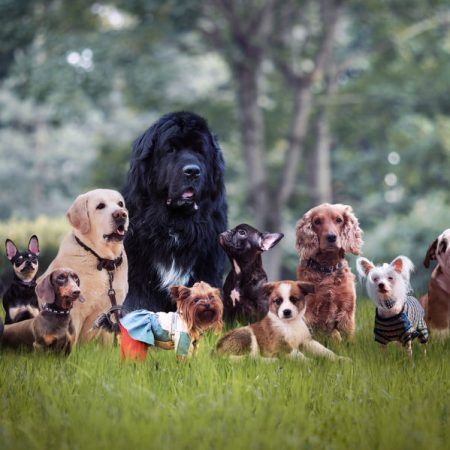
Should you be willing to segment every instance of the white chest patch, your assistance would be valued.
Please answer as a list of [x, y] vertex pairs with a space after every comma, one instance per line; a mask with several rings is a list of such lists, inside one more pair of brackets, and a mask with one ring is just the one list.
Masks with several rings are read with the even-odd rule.
[[236, 274], [239, 275], [241, 272], [241, 270], [237, 262], [233, 258], [233, 266]]
[[234, 308], [236, 305], [236, 303], [240, 301], [240, 294], [238, 290], [237, 289], [233, 289], [230, 294], [230, 297], [232, 301]]
[[160, 280], [161, 280], [160, 285], [161, 289], [167, 289], [174, 285], [185, 285], [188, 283], [190, 276], [190, 268], [186, 271], [181, 268], [175, 266], [175, 261], [173, 261], [169, 269], [161, 264], [157, 264], [157, 269]]
[[269, 316], [275, 329], [281, 334], [292, 349], [298, 349], [300, 345], [304, 343], [311, 338], [310, 333], [303, 319], [303, 314], [299, 315], [295, 318], [290, 320], [280, 319], [277, 315], [272, 312], [269, 312]]
[[39, 313], [39, 309], [30, 305], [22, 305], [14, 307], [13, 307], [9, 309], [9, 314], [12, 320], [14, 320], [18, 315], [19, 314], [28, 311], [32, 317], [36, 317]]

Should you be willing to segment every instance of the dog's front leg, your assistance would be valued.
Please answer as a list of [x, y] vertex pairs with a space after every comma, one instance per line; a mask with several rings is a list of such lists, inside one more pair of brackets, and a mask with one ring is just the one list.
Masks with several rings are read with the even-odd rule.
[[289, 358], [295, 360], [299, 360], [308, 361], [309, 359], [301, 352], [297, 349], [293, 349], [288, 355]]
[[317, 341], [311, 339], [302, 346], [307, 352], [333, 360], [351, 361], [351, 359], [349, 358], [336, 355], [335, 353], [328, 349]]
[[405, 344], [405, 348], [406, 352], [411, 359], [412, 356], [412, 349], [411, 340], [410, 340]]

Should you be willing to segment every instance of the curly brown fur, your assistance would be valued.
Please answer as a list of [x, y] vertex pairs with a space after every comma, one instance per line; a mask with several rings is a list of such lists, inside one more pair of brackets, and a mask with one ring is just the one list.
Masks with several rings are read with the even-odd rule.
[[359, 255], [362, 244], [362, 231], [351, 207], [347, 205], [325, 203], [311, 209], [298, 221], [296, 229], [296, 246], [300, 259], [297, 271], [298, 280], [313, 283], [316, 287], [316, 293], [310, 296], [305, 316], [305, 320], [314, 333], [324, 333], [333, 336], [337, 341], [341, 341], [341, 332], [350, 338], [354, 335], [355, 325], [354, 318], [356, 297], [354, 280], [355, 278], [345, 258], [347, 252]]

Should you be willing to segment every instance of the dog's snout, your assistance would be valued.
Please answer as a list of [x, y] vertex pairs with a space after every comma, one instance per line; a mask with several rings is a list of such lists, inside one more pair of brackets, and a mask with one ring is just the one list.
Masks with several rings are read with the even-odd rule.
[[80, 289], [73, 289], [72, 292], [72, 298], [77, 299], [80, 295]]
[[337, 235], [331, 233], [327, 235], [327, 241], [330, 243], [335, 243], [337, 239]]
[[204, 306], [205, 309], [210, 309], [210, 304], [209, 303], [205, 303]]
[[200, 175], [200, 168], [198, 165], [194, 164], [190, 164], [183, 167], [183, 173], [189, 178], [198, 178]]
[[286, 317], [287, 318], [292, 316], [292, 311], [290, 309], [287, 309], [283, 310], [283, 317]]
[[385, 288], [385, 284], [383, 283], [379, 283], [378, 286], [379, 289], [384, 289]]
[[126, 219], [127, 217], [127, 213], [126, 211], [121, 209], [116, 211], [112, 214], [114, 219]]

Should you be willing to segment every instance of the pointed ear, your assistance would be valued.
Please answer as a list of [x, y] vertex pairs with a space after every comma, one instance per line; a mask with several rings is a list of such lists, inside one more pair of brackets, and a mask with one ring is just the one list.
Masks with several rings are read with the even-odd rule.
[[17, 254], [18, 250], [13, 241], [9, 239], [6, 239], [5, 244], [6, 254], [7, 258], [11, 261], [14, 257]]
[[426, 268], [429, 268], [431, 259], [432, 260], [436, 260], [436, 253], [438, 241], [437, 237], [430, 245], [427, 252], [424, 260], [423, 263]]
[[34, 235], [30, 238], [28, 246], [28, 250], [32, 253], [38, 256], [40, 252], [39, 249], [39, 243], [38, 239], [36, 235]]
[[311, 294], [315, 292], [315, 285], [312, 283], [300, 281], [296, 283], [297, 284], [302, 293], [306, 296], [306, 295]]
[[410, 272], [414, 270], [414, 266], [411, 260], [408, 258], [404, 256], [398, 256], [398, 257], [394, 259], [391, 263], [391, 265], [397, 273], [401, 274], [403, 277], [409, 281], [410, 273]]
[[55, 295], [54, 288], [51, 281], [52, 273], [50, 273], [40, 280], [36, 286], [35, 290], [38, 297], [41, 303], [54, 303], [55, 299]]
[[395, 271], [400, 274], [402, 273], [403, 267], [403, 260], [399, 257], [398, 257], [391, 262], [391, 266], [393, 266]]
[[282, 233], [262, 233], [260, 247], [262, 251], [267, 251], [276, 245], [284, 236]]
[[362, 277], [366, 277], [373, 268], [375, 267], [373, 263], [366, 258], [362, 257], [361, 257], [357, 259], [356, 263], [356, 267], [358, 272]]
[[345, 252], [351, 253], [355, 255], [359, 255], [361, 251], [361, 247], [363, 243], [362, 236], [362, 231], [359, 226], [359, 222], [356, 216], [354, 215], [352, 207], [348, 205], [340, 205], [343, 207], [344, 225], [342, 232], [342, 247]]
[[173, 303], [186, 300], [190, 295], [190, 288], [183, 286], [172, 286], [170, 289], [171, 298]]
[[90, 229], [90, 220], [88, 210], [88, 194], [83, 194], [78, 196], [67, 212], [66, 216], [73, 227], [78, 230], [83, 234], [89, 233]]

